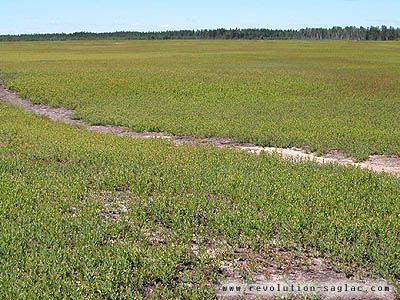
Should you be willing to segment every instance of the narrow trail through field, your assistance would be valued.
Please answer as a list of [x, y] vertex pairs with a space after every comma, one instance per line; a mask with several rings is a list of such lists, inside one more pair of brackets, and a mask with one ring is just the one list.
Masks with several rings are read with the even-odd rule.
[[400, 157], [388, 157], [381, 155], [372, 155], [367, 160], [358, 163], [349, 158], [345, 157], [341, 152], [336, 150], [322, 156], [318, 156], [313, 153], [307, 153], [306, 149], [298, 148], [282, 148], [257, 146], [249, 143], [237, 143], [226, 137], [214, 137], [206, 138], [191, 136], [177, 136], [156, 132], [135, 132], [128, 128], [120, 126], [100, 125], [93, 126], [88, 124], [81, 120], [74, 120], [70, 118], [74, 111], [63, 107], [57, 108], [53, 108], [47, 105], [39, 104], [33, 104], [28, 100], [20, 98], [17, 93], [0, 85], [0, 100], [23, 108], [27, 111], [31, 111], [39, 115], [43, 115], [47, 116], [54, 121], [58, 121], [69, 124], [84, 125], [88, 130], [103, 133], [112, 133], [121, 136], [127, 136], [133, 138], [158, 138], [170, 140], [176, 145], [181, 145], [187, 143], [191, 143], [205, 145], [213, 145], [220, 148], [229, 148], [247, 151], [251, 153], [259, 154], [262, 152], [273, 153], [277, 153], [284, 158], [297, 161], [304, 160], [310, 160], [322, 163], [337, 163], [343, 165], [356, 166], [369, 169], [378, 172], [385, 172], [393, 175], [400, 176]]

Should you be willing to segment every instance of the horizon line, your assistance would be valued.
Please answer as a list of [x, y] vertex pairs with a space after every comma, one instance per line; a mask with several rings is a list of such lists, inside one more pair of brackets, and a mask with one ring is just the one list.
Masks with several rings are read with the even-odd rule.
[[283, 31], [299, 31], [307, 29], [324, 29], [329, 30], [335, 28], [342, 28], [342, 29], [354, 27], [359, 29], [364, 28], [364, 29], [377, 28], [382, 29], [380, 28], [385, 27], [388, 29], [400, 29], [400, 27], [396, 27], [391, 25], [386, 25], [382, 24], [382, 25], [359, 26], [353, 25], [324, 27], [312, 27], [290, 28], [283, 29], [281, 28], [253, 27], [240, 28], [242, 27], [228, 28], [223, 27], [215, 28], [189, 29], [169, 29], [154, 31], [155, 30], [143, 31], [135, 31], [131, 30], [127, 31], [123, 30], [113, 31], [100, 31], [102, 32], [89, 31], [60, 32], [34, 33], [18, 33], [12, 34], [10, 33], [0, 34], [0, 36], [21, 36], [44, 35], [72, 35], [80, 33], [93, 34], [104, 34], [127, 33], [142, 33], [146, 34], [153, 33], [174, 32], [189, 31], [197, 32], [201, 31], [232, 30], [260, 30]]

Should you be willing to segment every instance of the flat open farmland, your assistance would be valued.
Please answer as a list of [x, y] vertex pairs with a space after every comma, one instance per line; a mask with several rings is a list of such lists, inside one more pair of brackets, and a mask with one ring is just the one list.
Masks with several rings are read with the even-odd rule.
[[141, 140], [81, 131], [72, 126], [53, 122], [0, 103], [0, 299], [215, 299], [213, 285], [225, 279], [251, 279], [256, 276], [312, 274], [312, 257], [317, 257], [319, 271], [325, 279], [343, 279], [332, 268], [347, 276], [367, 274], [397, 281], [400, 276], [400, 181], [394, 177], [353, 168], [307, 162], [293, 163], [268, 154], [258, 156], [210, 147], [185, 146], [177, 147], [160, 140]]
[[[307, 161], [294, 162], [268, 153], [257, 155], [232, 150], [188, 144], [176, 146], [170, 141], [158, 139], [139, 139], [89, 131], [82, 121], [71, 124], [56, 122], [4, 103], [5, 99], [0, 99], [0, 260], [0, 299], [217, 299], [216, 288], [225, 280], [266, 280], [279, 278], [309, 280], [383, 279], [400, 288], [400, 181], [398, 177], [358, 168]], [[137, 131], [161, 131], [178, 135], [209, 136], [226, 136], [238, 141], [277, 146], [307, 146], [320, 152], [339, 149], [357, 159], [363, 159], [374, 153], [399, 155], [400, 146], [400, 42], [208, 41], [70, 41], [62, 42], [0, 43], [0, 76], [5, 85], [34, 102], [73, 108], [75, 117], [91, 124], [122, 125]]]
[[175, 135], [218, 136], [231, 137], [237, 141], [280, 147], [297, 146], [308, 146], [311, 151], [325, 152], [334, 149], [341, 150], [356, 159], [365, 159], [368, 155], [376, 153], [389, 155], [399, 153], [400, 146], [400, 42], [286, 41], [133, 41], [117, 43], [112, 41], [78, 41], [68, 42], [1, 43], [0, 69], [3, 77], [9, 78], [7, 85], [35, 103], [47, 103], [54, 106], [63, 105], [75, 109], [74, 117], [96, 124], [124, 125], [138, 131], [146, 130], [167, 132]]

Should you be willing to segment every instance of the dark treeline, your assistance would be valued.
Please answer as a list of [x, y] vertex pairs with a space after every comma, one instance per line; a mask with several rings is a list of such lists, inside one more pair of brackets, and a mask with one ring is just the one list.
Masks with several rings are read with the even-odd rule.
[[60, 40], [158, 40], [181, 39], [254, 39], [279, 40], [287, 40], [294, 39], [299, 40], [303, 39], [308, 40], [323, 40], [327, 39], [338, 40], [400, 40], [400, 28], [389, 27], [385, 26], [376, 27], [372, 26], [367, 28], [363, 27], [347, 26], [349, 27], [315, 28], [308, 28], [296, 30], [258, 29], [227, 29], [197, 30], [185, 30], [152, 32], [124, 32], [101, 33], [79, 32], [68, 34], [63, 33], [43, 34], [0, 35], [0, 41], [37, 41]]

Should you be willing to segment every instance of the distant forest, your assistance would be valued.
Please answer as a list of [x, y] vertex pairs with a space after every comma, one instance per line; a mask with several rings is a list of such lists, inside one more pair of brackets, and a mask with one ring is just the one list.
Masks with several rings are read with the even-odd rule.
[[158, 40], [181, 39], [218, 39], [222, 40], [241, 39], [274, 40], [374, 40], [384, 41], [391, 40], [400, 40], [400, 28], [389, 27], [385, 26], [376, 27], [372, 26], [367, 28], [363, 27], [347, 26], [349, 27], [315, 28], [308, 28], [297, 30], [256, 29], [227, 29], [197, 30], [184, 30], [153, 32], [142, 32], [128, 31], [104, 33], [79, 32], [68, 34], [63, 33], [41, 34], [1, 35], [0, 36], [0, 41], [48, 41], [55, 40], [59, 41], [64, 40]]

